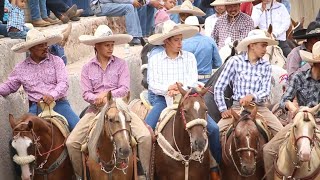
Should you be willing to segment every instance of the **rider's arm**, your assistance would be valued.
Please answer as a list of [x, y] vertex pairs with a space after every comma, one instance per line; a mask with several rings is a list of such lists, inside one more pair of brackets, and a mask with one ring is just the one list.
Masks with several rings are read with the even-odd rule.
[[[287, 10], [284, 5], [279, 3], [281, 6], [276, 10], [281, 12], [281, 23], [277, 24], [278, 26], [273, 28], [273, 32], [272, 32], [275, 36], [276, 38], [280, 37], [278, 36], [284, 33], [288, 30], [291, 23], [291, 19], [289, 14]], [[274, 16], [271, 18], [279, 18], [275, 16]], [[274, 14], [275, 15], [276, 15], [275, 11]]]
[[99, 96], [93, 93], [93, 87], [91, 82], [89, 78], [89, 71], [88, 64], [87, 64], [83, 66], [81, 74], [81, 79], [80, 83], [82, 91], [82, 96], [86, 102], [89, 102], [90, 104], [94, 104], [96, 99]]
[[282, 97], [281, 101], [280, 102], [280, 107], [284, 109], [286, 109], [286, 102], [289, 101], [293, 101], [297, 93], [297, 86], [299, 83], [299, 79], [297, 75], [299, 74], [296, 74], [290, 79], [288, 89], [287, 87], [286, 91]]
[[187, 84], [183, 84], [184, 88], [187, 89], [187, 86], [191, 87], [195, 86], [193, 85], [198, 82], [198, 77], [197, 62], [195, 57], [194, 54], [193, 54], [189, 52], [184, 51], [184, 53], [187, 53], [188, 63], [189, 64], [188, 71], [189, 71], [188, 76], [189, 74], [188, 82], [185, 83]]
[[234, 58], [236, 57], [231, 57], [226, 64], [218, 79], [214, 88], [214, 99], [217, 105], [220, 112], [223, 112], [227, 110], [227, 107], [224, 98], [224, 91], [226, 87], [231, 81], [235, 76], [235, 64], [236, 62]]
[[0, 95], [2, 96], [6, 96], [17, 91], [21, 85], [20, 77], [19, 72], [19, 71], [18, 67], [15, 67], [13, 71], [10, 74], [7, 81], [1, 84], [0, 85]]
[[127, 64], [124, 60], [123, 63], [121, 66], [120, 73], [119, 72], [120, 76], [118, 82], [118, 88], [111, 91], [112, 93], [113, 97], [124, 97], [129, 91], [130, 82], [130, 78], [129, 69]]
[[262, 16], [264, 12], [261, 9], [261, 4], [259, 4], [257, 5], [252, 8], [252, 12], [251, 17], [254, 23], [254, 27], [258, 27], [260, 23], [264, 22], [265, 24], [264, 20], [265, 22], [264, 18], [261, 18], [266, 16]]
[[158, 61], [158, 59], [160, 55], [160, 53], [158, 53], [150, 58], [148, 64], [148, 76], [147, 74], [148, 82], [149, 86], [148, 87], [152, 92], [158, 95], [166, 95], [168, 90], [168, 85], [166, 84], [160, 83], [159, 78], [158, 70], [161, 71], [161, 62]]
[[54, 63], [56, 74], [56, 79], [57, 83], [55, 89], [48, 93], [54, 98], [54, 101], [64, 97], [65, 97], [69, 86], [68, 83], [68, 78], [66, 69], [65, 65], [63, 61], [60, 57], [55, 56], [51, 56], [48, 58], [54, 58]]
[[218, 68], [222, 65], [222, 61], [220, 55], [219, 56], [219, 52], [216, 42], [212, 39], [211, 38], [213, 49], [212, 64], [212, 69], [214, 69]]
[[269, 65], [266, 70], [265, 74], [262, 74], [261, 83], [262, 86], [261, 89], [257, 92], [251, 94], [254, 96], [254, 101], [257, 102], [262, 102], [270, 95], [271, 87], [271, 71], [272, 73], [271, 65]]

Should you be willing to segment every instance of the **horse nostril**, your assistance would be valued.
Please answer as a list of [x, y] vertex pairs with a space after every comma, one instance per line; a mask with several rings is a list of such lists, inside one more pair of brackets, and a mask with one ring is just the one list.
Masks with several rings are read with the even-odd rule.
[[126, 148], [119, 148], [119, 151], [122, 156], [128, 156], [130, 152], [130, 150]]

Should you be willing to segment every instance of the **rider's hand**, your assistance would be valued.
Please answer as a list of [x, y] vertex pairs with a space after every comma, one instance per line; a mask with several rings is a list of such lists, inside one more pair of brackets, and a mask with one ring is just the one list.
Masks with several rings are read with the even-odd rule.
[[132, 3], [135, 8], [138, 8], [142, 6], [139, 2], [138, 0], [134, 0], [133, 3]]
[[221, 116], [223, 119], [232, 117], [232, 115], [231, 110], [226, 110], [222, 112], [221, 115]]
[[107, 102], [107, 98], [108, 92], [101, 92], [97, 97], [95, 100], [94, 104], [97, 106], [102, 106]]
[[177, 90], [169, 90], [167, 94], [171, 97], [175, 96], [176, 95], [181, 93]]
[[175, 90], [177, 90], [178, 89], [176, 84], [172, 84], [174, 85], [171, 85], [168, 87], [168, 91]]
[[150, 5], [155, 8], [158, 9], [164, 8], [163, 7], [163, 5], [158, 1], [160, 0], [150, 0], [149, 5]]
[[47, 104], [49, 104], [54, 101], [54, 100], [53, 96], [49, 95], [44, 95], [43, 97], [43, 101]]
[[253, 101], [254, 97], [254, 96], [250, 94], [248, 95], [244, 96], [246, 97], [241, 98], [239, 102], [241, 106], [247, 106]]

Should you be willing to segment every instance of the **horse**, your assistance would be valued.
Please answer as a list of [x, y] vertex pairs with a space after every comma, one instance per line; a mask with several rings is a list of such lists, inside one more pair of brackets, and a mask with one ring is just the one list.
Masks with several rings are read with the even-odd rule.
[[134, 174], [134, 167], [135, 149], [131, 146], [132, 139], [131, 135], [130, 122], [131, 119], [125, 101], [120, 98], [113, 100], [110, 93], [108, 93], [107, 102], [97, 117], [98, 117], [95, 129], [88, 142], [88, 154], [86, 154], [86, 161], [85, 163], [88, 170], [88, 175], [84, 175], [93, 180], [104, 179], [102, 180], [120, 179], [125, 180], [138, 179]]
[[319, 133], [317, 128], [314, 115], [318, 112], [320, 108], [320, 103], [318, 105], [312, 108], [304, 107], [294, 110], [293, 121], [290, 131], [285, 140], [280, 146], [278, 154], [274, 161], [274, 166], [275, 170], [274, 177], [275, 180], [286, 179], [320, 179], [320, 146], [319, 135], [316, 134]]
[[13, 139], [11, 144], [17, 153], [13, 158], [14, 161], [21, 166], [22, 173], [21, 180], [29, 180], [33, 179], [35, 180], [46, 179], [51, 180], [72, 179], [74, 174], [71, 162], [69, 158], [67, 150], [65, 146], [66, 137], [62, 133], [51, 121], [29, 114], [24, 114], [17, 122], [11, 113], [8, 118], [13, 132]]
[[259, 180], [263, 177], [264, 173], [262, 151], [262, 147], [268, 140], [267, 136], [264, 136], [256, 120], [257, 111], [257, 107], [255, 105], [251, 113], [245, 109], [239, 116], [236, 112], [231, 109], [234, 121], [230, 128], [226, 131], [225, 136], [221, 139], [222, 143], [222, 147], [223, 153], [222, 152], [221, 175], [222, 179], [242, 180]]

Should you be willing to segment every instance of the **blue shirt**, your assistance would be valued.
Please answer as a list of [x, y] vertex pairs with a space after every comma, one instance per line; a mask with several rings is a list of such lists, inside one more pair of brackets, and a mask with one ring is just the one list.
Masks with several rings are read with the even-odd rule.
[[202, 35], [199, 33], [194, 36], [190, 38], [183, 40], [183, 42], [182, 49], [189, 52], [193, 53], [195, 55], [197, 62], [198, 74], [201, 75], [205, 75], [212, 74], [212, 69], [215, 69], [221, 66], [222, 63], [217, 46], [215, 42], [212, 38]]
[[248, 58], [247, 52], [242, 54], [232, 57], [228, 60], [226, 65], [217, 81], [217, 82], [214, 88], [214, 98], [216, 102], [220, 112], [227, 110], [227, 107], [224, 100], [224, 91], [227, 85], [232, 81], [233, 85], [233, 99], [238, 101], [245, 96], [250, 94], [254, 96], [254, 101], [257, 103], [261, 103], [265, 102], [270, 93], [271, 89], [271, 65], [268, 60], [262, 59], [262, 58], [255, 63], [257, 64], [251, 64]]

